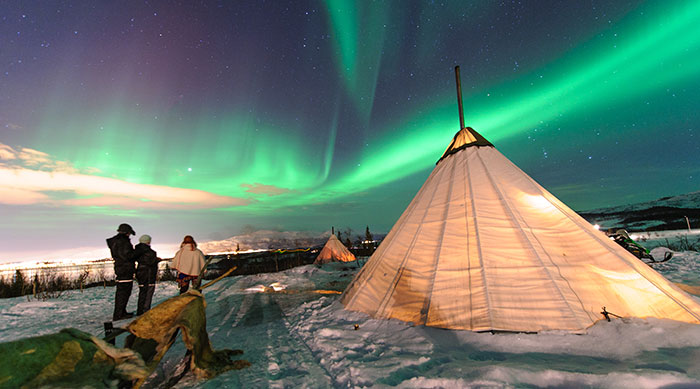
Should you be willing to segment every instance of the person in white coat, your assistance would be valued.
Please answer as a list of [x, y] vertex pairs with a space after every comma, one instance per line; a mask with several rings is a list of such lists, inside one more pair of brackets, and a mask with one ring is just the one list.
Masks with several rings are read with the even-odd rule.
[[177, 281], [180, 288], [180, 294], [185, 293], [189, 288], [190, 281], [193, 281], [193, 287], [197, 287], [195, 283], [203, 268], [205, 263], [204, 255], [202, 251], [197, 248], [197, 244], [191, 235], [185, 236], [181, 245], [173, 260], [173, 268], [178, 271]]

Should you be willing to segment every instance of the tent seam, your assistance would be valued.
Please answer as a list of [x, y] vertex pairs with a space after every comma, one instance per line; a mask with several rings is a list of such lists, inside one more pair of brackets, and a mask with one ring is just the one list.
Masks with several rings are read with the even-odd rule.
[[[678, 300], [641, 272], [637, 271], [634, 265], [626, 258], [613, 250], [606, 244], [600, 244], [603, 246], [614, 255], [625, 262], [641, 276], [657, 289], [672, 300], [692, 316], [700, 321], [700, 317], [696, 314], [685, 304]], [[603, 241], [589, 230], [588, 226], [581, 225], [580, 221], [572, 217], [553, 202], [550, 201], [554, 207], [561, 211], [569, 220], [573, 222], [589, 235], [600, 243], [604, 242]], [[545, 192], [540, 188], [540, 193], [544, 194], [549, 192]], [[534, 182], [529, 176], [527, 177]]]
[[442, 251], [447, 222], [447, 215], [448, 217], [451, 202], [450, 201], [454, 184], [454, 179], [457, 171], [456, 162], [452, 164], [451, 178], [449, 182], [449, 190], [447, 191], [446, 200], [447, 204], [443, 213], [442, 224], [442, 231], [440, 237], [441, 239], [435, 255], [435, 263], [431, 279], [432, 280], [426, 302], [424, 323], [428, 324], [428, 320], [433, 293], [435, 284], [435, 280], [440, 260], [440, 254]]
[[[481, 246], [479, 230], [477, 219], [477, 209], [474, 194], [474, 189], [472, 184], [471, 175], [468, 175], [468, 179], [470, 198], [472, 204], [472, 208], [474, 223], [474, 227], [476, 240], [483, 283], [484, 287], [485, 297], [489, 319], [489, 327], [494, 328], [494, 323], [491, 296], [489, 292], [486, 270], [486, 266], [484, 264], [483, 252]], [[465, 154], [465, 161], [468, 165], [468, 155]], [[473, 323], [473, 314], [471, 319]], [[471, 308], [473, 313], [473, 305]], [[478, 156], [478, 153], [474, 153]], [[474, 327], [472, 324], [472, 330]]]
[[[429, 201], [421, 221], [405, 254], [399, 266], [399, 270], [392, 281], [390, 285], [394, 285], [387, 292], [381, 300], [378, 308], [376, 312], [378, 313], [384, 311], [389, 300], [393, 295], [405, 269], [405, 265], [413, 249], [422, 229], [426, 217], [430, 210], [430, 204], [432, 204], [436, 192], [439, 185], [434, 185], [434, 189], [431, 196], [429, 197]], [[418, 203], [416, 202], [416, 207]]]
[[[523, 223], [530, 231], [530, 234], [537, 240], [530, 228], [524, 220], [517, 220], [523, 218], [511, 204], [495, 183], [493, 176], [489, 172], [481, 155], [476, 154], [484, 168], [485, 172], [497, 193], [505, 211], [511, 215], [511, 219], [513, 223], [521, 233], [526, 244], [529, 245], [534, 255], [540, 263], [542, 269], [544, 270], [550, 281], [559, 294], [561, 299], [572, 315], [573, 321], [578, 321], [575, 312], [564, 296], [560, 287], [555, 281], [550, 272], [545, 265], [542, 258], [533, 244], [530, 240], [527, 233], [523, 227]], [[572, 290], [581, 305], [582, 303], [578, 295]], [[559, 267], [552, 262], [550, 257], [550, 261], [555, 267]], [[538, 239], [538, 243], [541, 247], [541, 244]]]

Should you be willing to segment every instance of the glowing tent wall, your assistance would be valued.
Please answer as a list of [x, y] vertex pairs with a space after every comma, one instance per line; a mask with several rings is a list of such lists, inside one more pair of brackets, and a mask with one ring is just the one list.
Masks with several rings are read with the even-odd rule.
[[355, 256], [347, 249], [343, 243], [339, 241], [335, 235], [332, 234], [314, 262], [314, 264], [322, 264], [335, 261], [340, 262], [348, 262], [356, 260]]
[[455, 137], [445, 153], [418, 193], [374, 254], [346, 290], [341, 300], [347, 309], [365, 312], [376, 318], [394, 318], [413, 323], [446, 328], [480, 331], [489, 330], [532, 332], [547, 330], [581, 331], [602, 319], [602, 308], [624, 317], [658, 317], [694, 323], [700, 322], [700, 306], [696, 301], [593, 227], [518, 168], [471, 128], [464, 128]]

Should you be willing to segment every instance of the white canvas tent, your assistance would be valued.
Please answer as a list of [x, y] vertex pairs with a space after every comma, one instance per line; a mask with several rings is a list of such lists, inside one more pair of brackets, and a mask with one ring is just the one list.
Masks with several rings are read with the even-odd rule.
[[314, 264], [324, 264], [330, 262], [345, 262], [356, 261], [355, 257], [336, 236], [332, 233], [323, 248], [314, 262]]
[[462, 330], [534, 332], [553, 330], [582, 331], [604, 317], [601, 313], [605, 306], [607, 311], [623, 317], [656, 317], [694, 323], [700, 323], [700, 306], [698, 302], [600, 232], [538, 184], [511, 162], [473, 129], [467, 127], [460, 130], [422, 187], [376, 251], [346, 290], [341, 300], [346, 309], [364, 312], [376, 318], [392, 318], [423, 325]]

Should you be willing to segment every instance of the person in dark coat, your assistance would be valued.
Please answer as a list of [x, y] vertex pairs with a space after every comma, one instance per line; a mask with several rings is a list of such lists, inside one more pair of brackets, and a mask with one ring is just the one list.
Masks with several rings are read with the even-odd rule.
[[135, 258], [138, 263], [136, 271], [136, 278], [139, 285], [139, 291], [137, 309], [137, 315], [141, 315], [150, 309], [155, 287], [158, 270], [158, 265], [159, 259], [156, 253], [150, 246], [151, 238], [149, 235], [142, 235], [139, 239], [140, 243], [135, 246]]
[[133, 279], [135, 270], [134, 255], [134, 249], [130, 240], [130, 235], [136, 235], [133, 229], [128, 223], [120, 224], [117, 230], [118, 234], [106, 240], [114, 262], [114, 270], [117, 281], [113, 319], [115, 321], [133, 317], [133, 313], [126, 312], [126, 308], [133, 286]]

